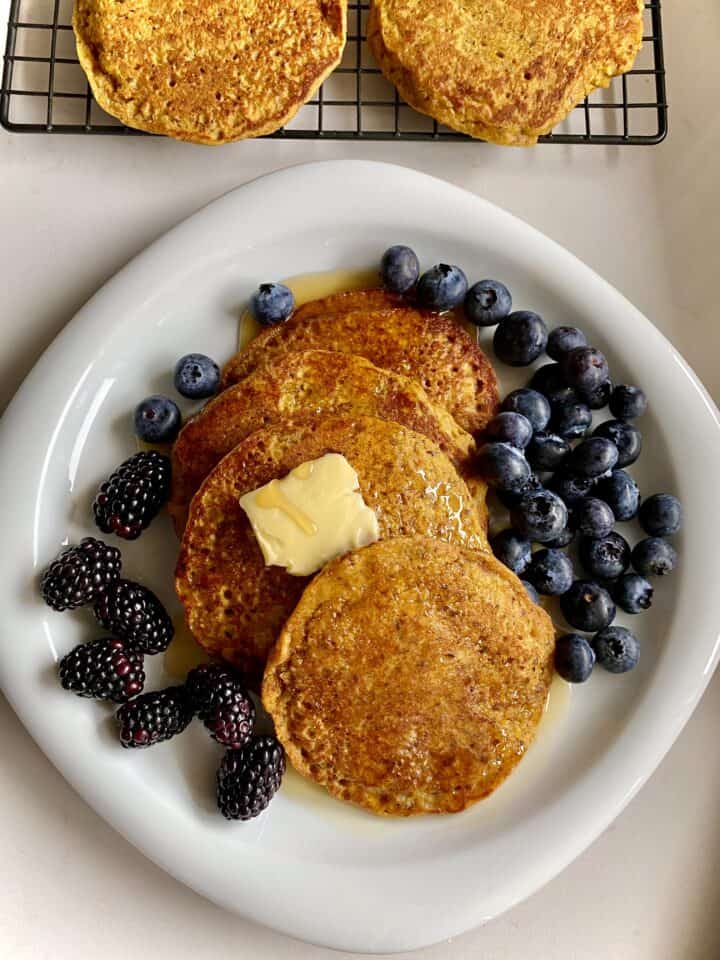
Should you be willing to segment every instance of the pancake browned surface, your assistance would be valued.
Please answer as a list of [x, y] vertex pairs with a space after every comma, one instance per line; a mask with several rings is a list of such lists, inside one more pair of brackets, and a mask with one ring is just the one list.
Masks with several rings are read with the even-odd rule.
[[551, 682], [554, 633], [550, 617], [529, 599], [520, 581], [491, 555], [417, 537], [382, 541], [333, 561], [308, 586], [269, 657], [263, 684], [263, 702], [294, 767], [338, 797], [361, 805], [377, 814], [398, 815], [460, 811], [493, 791], [520, 760], [535, 735]]
[[498, 409], [498, 391], [495, 373], [488, 359], [469, 334], [453, 317], [424, 312], [405, 305], [392, 308], [330, 312], [311, 316], [295, 315], [284, 323], [264, 330], [241, 352], [231, 359], [223, 371], [222, 385], [226, 387], [246, 377], [255, 369], [281, 355], [312, 349], [321, 349], [364, 356], [377, 366], [415, 379], [422, 385], [431, 400], [445, 407], [463, 429], [472, 434], [480, 432]]
[[[256, 430], [287, 418], [317, 415], [369, 415], [403, 424], [435, 441], [464, 475], [468, 472], [474, 444], [471, 436], [460, 429], [446, 410], [431, 402], [421, 387], [413, 380], [378, 368], [362, 357], [322, 351], [308, 351], [281, 356], [223, 392], [183, 427], [173, 448], [172, 489], [169, 508], [179, 534], [184, 528], [190, 501], [209, 472], [230, 450]], [[481, 490], [472, 489], [484, 510], [484, 485], [475, 479]]]
[[189, 628], [200, 644], [210, 653], [235, 664], [252, 679], [260, 676], [269, 650], [310, 578], [293, 576], [280, 567], [266, 565], [248, 519], [239, 502], [240, 496], [288, 473], [298, 465], [330, 452], [343, 454], [356, 471], [364, 501], [376, 512], [381, 538], [418, 533], [487, 550], [485, 532], [465, 484], [443, 452], [427, 438], [398, 424], [369, 417], [344, 417], [294, 424], [286, 422], [258, 431], [234, 448], [212, 471], [193, 500], [176, 571], [176, 590], [184, 607]]
[[346, 0], [145, 0], [76, 0], [73, 21], [79, 59], [98, 103], [106, 111], [132, 127], [200, 143], [215, 144], [270, 133], [286, 123], [340, 61], [345, 42]]
[[643, 40], [643, 0], [416, 0], [373, 0], [368, 27], [368, 43], [383, 72], [412, 107], [455, 129], [499, 144], [530, 145], [550, 130], [593, 89], [608, 86], [612, 77], [630, 69]]
[[327, 296], [308, 301], [298, 306], [294, 312], [294, 318], [303, 320], [322, 315], [363, 311], [373, 311], [401, 306], [407, 303], [401, 295], [395, 294], [380, 288], [341, 291]]

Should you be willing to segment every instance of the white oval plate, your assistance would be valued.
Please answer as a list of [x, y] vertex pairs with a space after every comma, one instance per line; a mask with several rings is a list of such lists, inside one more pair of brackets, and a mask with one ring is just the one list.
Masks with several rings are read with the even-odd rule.
[[[720, 618], [720, 528], [716, 484], [720, 461], [719, 413], [691, 371], [664, 337], [619, 294], [573, 256], [514, 217], [453, 186], [405, 168], [367, 162], [338, 162], [297, 167], [257, 180], [216, 201], [164, 236], [128, 265], [85, 306], [39, 361], [3, 418], [0, 435], [3, 532], [0, 585], [4, 625], [0, 669], [3, 689], [39, 745], [84, 798], [147, 856], [205, 896], [255, 921], [315, 943], [356, 951], [399, 951], [427, 945], [481, 924], [536, 890], [586, 848], [623, 808], [661, 760], [695, 707], [717, 662]], [[123, 751], [114, 738], [109, 709], [62, 692], [55, 678], [56, 659], [81, 640], [99, 634], [88, 611], [56, 615], [39, 600], [36, 576], [62, 545], [94, 532], [88, 508], [98, 482], [135, 449], [128, 415], [139, 398], [154, 391], [170, 392], [173, 361], [187, 350], [201, 350], [224, 360], [234, 349], [239, 309], [258, 282], [311, 271], [374, 265], [387, 244], [410, 242], [426, 265], [442, 260], [461, 264], [472, 278], [495, 275], [511, 285], [516, 306], [537, 309], [551, 324], [577, 322], [608, 355], [615, 378], [644, 386], [652, 404], [642, 423], [646, 448], [635, 472], [643, 490], [678, 492], [685, 505], [685, 531], [677, 538], [682, 562], [673, 577], [659, 583], [652, 611], [634, 620], [643, 646], [642, 664], [631, 674], [616, 678], [598, 669], [588, 684], [575, 690], [563, 718], [542, 725], [537, 742], [509, 781], [487, 800], [461, 815], [388, 822], [344, 805], [291, 774], [266, 813], [249, 824], [228, 824], [214, 811], [213, 784], [219, 753], [198, 723], [180, 738], [147, 751]], [[124, 548], [126, 574], [152, 586], [173, 609], [172, 570], [176, 546], [167, 518], [161, 518], [140, 540]], [[153, 682], [164, 683], [162, 658], [155, 658]]]

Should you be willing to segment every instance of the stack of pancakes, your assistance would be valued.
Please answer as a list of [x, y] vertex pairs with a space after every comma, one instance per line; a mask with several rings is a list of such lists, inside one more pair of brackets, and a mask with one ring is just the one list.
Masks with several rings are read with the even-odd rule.
[[[538, 724], [550, 681], [553, 632], [548, 615], [531, 603], [519, 581], [490, 555], [486, 537], [485, 485], [473, 472], [474, 445], [497, 407], [497, 386], [491, 364], [461, 324], [453, 318], [421, 311], [377, 289], [339, 294], [301, 306], [286, 323], [266, 330], [224, 367], [221, 393], [182, 429], [173, 450], [173, 489], [169, 508], [182, 541], [175, 582], [192, 634], [209, 653], [234, 665], [259, 689], [293, 765], [337, 795], [376, 812], [401, 815], [460, 810], [492, 791], [520, 759]], [[294, 576], [281, 567], [267, 566], [239, 497], [327, 453], [342, 453], [357, 473], [361, 495], [378, 517], [380, 541], [331, 562], [313, 578]]]

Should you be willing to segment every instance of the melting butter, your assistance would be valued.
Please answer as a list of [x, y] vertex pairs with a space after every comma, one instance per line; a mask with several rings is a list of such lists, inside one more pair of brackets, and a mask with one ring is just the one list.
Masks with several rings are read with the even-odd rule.
[[305, 576], [315, 572], [336, 556], [379, 540], [378, 520], [374, 511], [366, 505], [360, 492], [357, 474], [345, 457], [339, 454], [332, 453], [301, 464], [282, 479], [277, 479], [241, 497], [239, 502], [249, 519], [267, 565], [283, 566], [293, 575]]

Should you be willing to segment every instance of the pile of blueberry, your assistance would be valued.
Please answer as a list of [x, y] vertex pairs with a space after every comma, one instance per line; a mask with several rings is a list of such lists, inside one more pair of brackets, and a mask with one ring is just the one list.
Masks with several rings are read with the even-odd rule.
[[[167, 396], [157, 394], [147, 397], [138, 404], [134, 413], [134, 426], [136, 435], [144, 442], [156, 444], [174, 442], [182, 426], [182, 414], [176, 402]], [[174, 386], [180, 395], [191, 400], [206, 399], [217, 393], [220, 383], [220, 371], [216, 362], [206, 355], [191, 352], [177, 361], [174, 371]]]
[[[415, 298], [420, 305], [436, 310], [462, 309], [467, 320], [480, 327], [496, 327], [492, 344], [499, 360], [514, 367], [530, 366], [545, 352], [552, 362], [535, 369], [528, 387], [515, 390], [504, 399], [502, 410], [488, 425], [485, 442], [478, 452], [478, 468], [509, 513], [511, 525], [490, 541], [496, 556], [519, 577], [536, 603], [540, 594], [559, 597], [563, 617], [579, 633], [567, 633], [557, 640], [555, 662], [558, 673], [571, 683], [587, 681], [596, 662], [614, 674], [631, 670], [639, 661], [639, 643], [627, 627], [613, 626], [617, 606], [630, 615], [649, 609], [654, 592], [649, 578], [670, 574], [676, 563], [676, 551], [667, 539], [681, 528], [681, 506], [676, 497], [662, 492], [641, 500], [637, 484], [626, 469], [639, 458], [643, 437], [634, 422], [647, 410], [644, 391], [632, 385], [613, 385], [605, 356], [576, 327], [560, 326], [549, 331], [542, 317], [531, 311], [512, 311], [512, 297], [506, 286], [489, 278], [470, 286], [460, 267], [440, 263], [421, 275], [417, 256], [409, 247], [398, 245], [388, 249], [381, 260], [381, 278], [386, 288]], [[637, 518], [647, 536], [632, 548], [614, 524]], [[613, 417], [593, 428], [593, 411], [608, 406]], [[585, 576], [577, 577], [573, 560], [566, 550], [572, 543]]]

